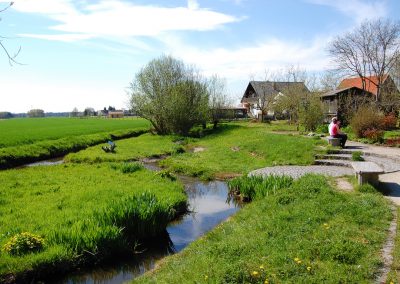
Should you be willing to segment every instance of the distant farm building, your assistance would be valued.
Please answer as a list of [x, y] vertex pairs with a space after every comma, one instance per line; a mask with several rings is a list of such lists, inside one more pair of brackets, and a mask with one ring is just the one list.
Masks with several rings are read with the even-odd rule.
[[108, 118], [123, 118], [124, 116], [124, 111], [120, 110], [116, 111], [108, 111]]

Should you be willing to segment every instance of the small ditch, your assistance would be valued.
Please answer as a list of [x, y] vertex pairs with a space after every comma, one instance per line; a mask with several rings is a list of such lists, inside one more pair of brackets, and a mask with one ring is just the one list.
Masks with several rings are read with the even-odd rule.
[[[229, 190], [227, 184], [222, 181], [217, 181], [203, 182], [196, 178], [184, 176], [179, 176], [180, 181], [184, 184], [186, 192], [188, 196], [189, 212], [177, 220], [170, 223], [167, 228], [165, 234], [154, 240], [150, 240], [144, 245], [137, 249], [140, 252], [129, 258], [125, 257], [116, 259], [112, 259], [106, 264], [72, 273], [61, 279], [53, 279], [52, 283], [120, 283], [131, 280], [154, 268], [157, 262], [167, 256], [179, 252], [192, 242], [200, 237], [212, 229], [240, 209], [241, 204], [229, 195]], [[62, 159], [53, 159], [25, 165], [21, 167], [44, 166], [50, 166], [64, 163]], [[159, 159], [146, 159], [142, 161], [146, 168], [153, 171], [158, 171], [162, 169], [158, 166]]]

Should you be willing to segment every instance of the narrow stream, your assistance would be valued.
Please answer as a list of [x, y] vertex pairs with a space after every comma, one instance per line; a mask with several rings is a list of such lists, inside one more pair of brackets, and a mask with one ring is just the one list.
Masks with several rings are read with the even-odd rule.
[[[89, 271], [76, 273], [56, 283], [122, 283], [133, 279], [154, 268], [156, 262], [164, 257], [182, 250], [189, 244], [226, 219], [238, 210], [240, 205], [236, 203], [229, 197], [227, 183], [220, 181], [202, 182], [197, 179], [186, 177], [180, 177], [180, 180], [184, 183], [190, 205], [189, 212], [180, 219], [170, 223], [167, 229], [166, 236], [162, 237], [156, 241], [156, 244], [146, 251], [138, 255], [133, 259], [113, 260], [113, 264], [94, 268], [96, 269]], [[146, 167], [152, 170], [157, 170], [158, 168], [155, 164], [147, 163]]]

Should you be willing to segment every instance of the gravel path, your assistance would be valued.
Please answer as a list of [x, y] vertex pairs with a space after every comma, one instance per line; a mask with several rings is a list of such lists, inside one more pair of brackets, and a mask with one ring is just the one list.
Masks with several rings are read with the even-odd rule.
[[267, 167], [250, 172], [249, 175], [268, 175], [272, 174], [277, 175], [286, 175], [290, 176], [294, 178], [298, 178], [304, 175], [310, 173], [327, 175], [332, 176], [354, 175], [353, 169], [345, 167], [331, 166], [318, 165], [316, 166], [283, 166]]

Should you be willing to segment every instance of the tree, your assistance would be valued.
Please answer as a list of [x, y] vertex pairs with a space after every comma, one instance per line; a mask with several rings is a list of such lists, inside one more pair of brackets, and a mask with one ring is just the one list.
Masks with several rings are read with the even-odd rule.
[[225, 89], [225, 83], [222, 79], [217, 76], [219, 75], [213, 75], [208, 81], [207, 86], [209, 97], [209, 115], [210, 119], [213, 124], [213, 128], [216, 128], [219, 121], [223, 115], [223, 110], [228, 106], [228, 101]]
[[131, 108], [139, 115], [149, 120], [155, 129], [160, 134], [165, 134], [174, 133], [186, 135], [193, 125], [205, 121], [207, 113], [208, 101], [208, 95], [206, 82], [194, 68], [186, 65], [181, 61], [169, 56], [162, 56], [151, 61], [137, 73], [134, 80], [130, 83], [131, 99]]
[[[3, 50], [7, 57], [10, 65], [15, 64], [21, 64], [16, 61], [16, 57], [17, 57], [21, 49], [20, 47], [17, 52], [13, 55], [10, 54], [8, 50], [3, 43], [3, 40], [7, 38], [6, 37], [0, 36], [0, 46], [2, 50]], [[0, 13], [4, 12], [5, 11], [11, 7], [14, 3], [15, 2], [10, 2], [6, 7], [2, 8], [0, 8]], [[0, 19], [1, 21], [1, 17]]]
[[78, 110], [75, 106], [70, 114], [70, 117], [77, 117], [79, 113], [79, 111]]
[[32, 109], [27, 112], [28, 117], [33, 118], [44, 117], [45, 115], [44, 110], [40, 109]]
[[90, 107], [89, 107], [85, 108], [85, 109], [83, 113], [84, 116], [94, 116], [96, 112], [95, 112], [94, 108]]
[[[365, 91], [370, 83], [377, 86], [377, 90], [376, 101], [380, 101], [381, 93], [381, 86], [384, 80], [386, 74], [390, 73], [394, 65], [400, 56], [400, 25], [389, 20], [380, 20], [368, 21], [364, 22], [356, 29], [341, 36], [336, 37], [330, 44], [328, 51], [333, 60], [336, 65], [336, 70], [340, 71], [344, 73], [359, 76], [363, 82], [363, 87]], [[376, 76], [377, 82], [370, 81], [365, 79], [371, 76]]]
[[0, 119], [8, 119], [13, 117], [12, 113], [8, 112], [0, 112]]

